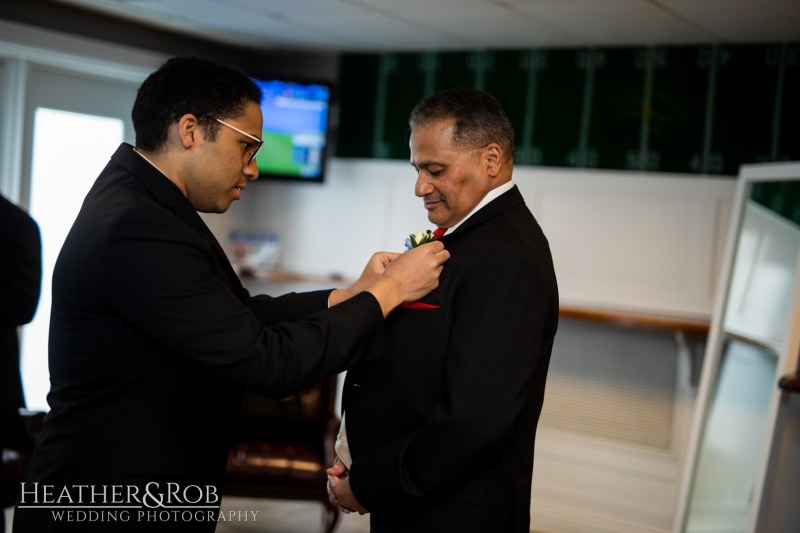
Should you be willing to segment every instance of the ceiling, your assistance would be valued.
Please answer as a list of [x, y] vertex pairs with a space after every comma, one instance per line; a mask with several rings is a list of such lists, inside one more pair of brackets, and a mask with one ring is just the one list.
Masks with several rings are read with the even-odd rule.
[[800, 0], [51, 0], [219, 42], [263, 49], [271, 48], [355, 52], [491, 49], [659, 44], [750, 43], [800, 40]]

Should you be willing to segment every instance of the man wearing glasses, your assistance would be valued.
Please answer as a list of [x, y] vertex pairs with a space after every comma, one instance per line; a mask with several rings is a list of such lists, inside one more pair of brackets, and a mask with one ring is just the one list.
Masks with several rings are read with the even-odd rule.
[[404, 301], [415, 301], [436, 287], [443, 263], [450, 256], [438, 242], [402, 254], [376, 253], [351, 288], [270, 297], [250, 295], [240, 283], [219, 244], [197, 213], [224, 213], [258, 175], [255, 158], [262, 144], [261, 92], [251, 80], [234, 69], [192, 56], [170, 59], [140, 86], [132, 112], [137, 147], [122, 143], [92, 187], [60, 253], [54, 272], [49, 352], [50, 378], [49, 411], [14, 515], [14, 532], [81, 531], [214, 531], [227, 453], [227, 427], [238, 411], [245, 387], [280, 398], [382, 351], [384, 318]]

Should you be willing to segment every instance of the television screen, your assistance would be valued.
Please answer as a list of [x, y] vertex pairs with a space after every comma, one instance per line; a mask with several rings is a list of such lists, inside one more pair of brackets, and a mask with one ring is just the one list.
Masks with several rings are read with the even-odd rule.
[[305, 83], [276, 80], [254, 79], [264, 93], [261, 107], [263, 118], [263, 135], [264, 145], [257, 158], [260, 177], [322, 182], [324, 177], [326, 150], [328, 140], [329, 112], [331, 96], [330, 86], [318, 83]]

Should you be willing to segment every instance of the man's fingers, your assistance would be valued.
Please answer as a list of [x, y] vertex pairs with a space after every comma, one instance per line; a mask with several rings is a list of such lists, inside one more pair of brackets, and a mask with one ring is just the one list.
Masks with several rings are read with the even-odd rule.
[[[329, 479], [326, 485], [327, 494], [331, 503], [336, 506], [345, 514], [350, 514], [353, 510], [345, 506], [340, 505], [334, 491], [331, 479]], [[361, 513], [359, 510], [360, 514], [365, 514]]]

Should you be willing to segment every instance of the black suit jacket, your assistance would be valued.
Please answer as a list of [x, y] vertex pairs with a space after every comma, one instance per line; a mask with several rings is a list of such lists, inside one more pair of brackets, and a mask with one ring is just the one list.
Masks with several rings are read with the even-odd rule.
[[18, 326], [29, 323], [33, 318], [38, 304], [41, 284], [41, 241], [38, 225], [29, 215], [4, 197], [0, 196], [0, 285], [0, 422], [0, 445], [12, 444], [12, 426], [19, 408], [25, 406], [19, 363]]
[[[26, 490], [36, 482], [57, 487], [83, 485], [137, 485], [143, 494], [149, 482], [152, 493], [165, 492], [169, 482], [175, 487], [197, 486], [220, 497], [226, 459], [228, 427], [240, 407], [244, 387], [281, 398], [318, 380], [342, 370], [381, 347], [383, 318], [378, 302], [367, 292], [327, 310], [328, 290], [278, 297], [250, 296], [239, 281], [219, 244], [177, 187], [124, 143], [93, 185], [59, 255], [54, 273], [49, 352], [51, 387], [48, 399], [51, 409], [28, 472]], [[116, 523], [54, 523], [49, 511], [25, 508], [20, 501], [15, 514], [15, 532], [122, 530], [213, 531], [216, 523], [203, 519]]]
[[421, 301], [428, 308], [401, 308], [392, 313], [386, 323], [389, 357], [348, 370], [343, 404], [351, 456], [350, 483], [356, 497], [371, 513], [372, 532], [528, 532], [535, 432], [542, 404], [548, 365], [558, 318], [557, 286], [548, 242], [515, 186], [479, 210], [453, 233], [442, 238], [452, 256], [444, 268], [438, 288]]

